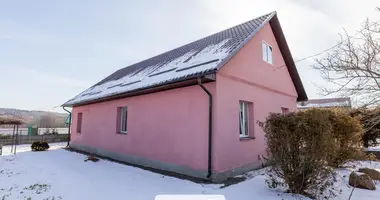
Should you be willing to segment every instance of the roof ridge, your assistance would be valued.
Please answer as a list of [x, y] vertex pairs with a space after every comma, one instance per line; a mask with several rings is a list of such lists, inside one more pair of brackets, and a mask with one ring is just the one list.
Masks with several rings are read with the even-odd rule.
[[[267, 24], [276, 15], [275, 11], [270, 13], [260, 16], [245, 22], [228, 28], [183, 45], [160, 54], [143, 60], [118, 70], [78, 95], [66, 102], [64, 105], [76, 105], [100, 100], [145, 90], [145, 89], [180, 81], [213, 73], [221, 67], [233, 56]], [[149, 76], [153, 73], [157, 74], [154, 76]], [[136, 80], [130, 83], [128, 80]]]
[[[236, 47], [233, 52], [230, 53], [223, 61], [219, 63], [217, 67], [216, 66], [217, 72], [221, 68], [234, 56], [239, 52], [241, 48], [242, 48], [258, 33], [264, 26], [267, 23], [275, 16], [277, 15], [277, 12], [275, 11], [272, 12], [267, 14], [241, 24], [234, 27], [236, 27], [241, 26], [255, 20], [265, 16], [267, 16], [267, 18], [262, 22], [261, 23], [249, 36], [245, 38], [245, 40]], [[234, 28], [233, 26], [232, 28]], [[226, 30], [228, 30], [227, 28]]]
[[[247, 24], [250, 22], [252, 22], [260, 18], [270, 15], [274, 15], [278, 12], [274, 11], [273, 11], [268, 13], [252, 19], [236, 25], [230, 27], [219, 31], [214, 33], [198, 39], [188, 43], [184, 44], [180, 46], [166, 51], [157, 55], [150, 57], [121, 68], [113, 72], [111, 75], [119, 71], [121, 71], [124, 69], [135, 66], [146, 61], [150, 59], [153, 59], [159, 57], [172, 51], [174, 51], [182, 48], [189, 44], [194, 43], [196, 43], [207, 38], [210, 38], [225, 31], [236, 28], [245, 24]], [[96, 85], [103, 83], [104, 79], [95, 84]], [[104, 78], [107, 79], [108, 76]]]

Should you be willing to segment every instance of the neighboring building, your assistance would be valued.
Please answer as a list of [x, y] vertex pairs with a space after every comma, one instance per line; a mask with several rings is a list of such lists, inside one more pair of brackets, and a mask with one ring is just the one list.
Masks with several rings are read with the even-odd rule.
[[302, 110], [302, 109], [315, 108], [329, 108], [342, 107], [351, 108], [351, 100], [348, 96], [347, 98], [333, 98], [315, 99], [311, 99], [306, 101], [300, 102], [298, 102], [298, 108]]
[[285, 112], [297, 110], [297, 101], [306, 101], [307, 97], [296, 68], [277, 17], [276, 11], [167, 52], [119, 70], [62, 105], [72, 107], [72, 133], [70, 147], [80, 150], [135, 164], [171, 171], [197, 177], [218, 180], [262, 166], [261, 157], [267, 155], [263, 129], [258, 126], [257, 121], [264, 121], [270, 112]]

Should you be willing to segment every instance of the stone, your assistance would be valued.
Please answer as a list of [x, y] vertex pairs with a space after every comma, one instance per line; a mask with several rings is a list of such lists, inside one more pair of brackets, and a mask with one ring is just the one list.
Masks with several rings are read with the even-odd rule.
[[354, 187], [363, 189], [374, 190], [376, 189], [376, 187], [373, 181], [370, 176], [364, 173], [356, 172], [352, 172], [349, 177], [349, 185]]
[[380, 181], [380, 171], [376, 170], [377, 169], [365, 168], [360, 168], [358, 171], [366, 174], [370, 176], [371, 178], [371, 179], [375, 180]]

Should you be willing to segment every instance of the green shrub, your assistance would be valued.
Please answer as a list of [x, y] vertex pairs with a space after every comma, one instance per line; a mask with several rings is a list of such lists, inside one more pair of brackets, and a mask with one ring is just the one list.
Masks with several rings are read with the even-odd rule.
[[11, 135], [3, 133], [0, 133], [0, 139], [10, 139], [11, 137]]
[[330, 112], [326, 110], [315, 110], [313, 109], [301, 112], [291, 113], [286, 115], [276, 114], [270, 114], [265, 123], [261, 124], [265, 132], [269, 152], [271, 153], [270, 159], [273, 164], [267, 172], [268, 176], [267, 182], [270, 188], [281, 186], [287, 186], [291, 193], [311, 195], [318, 193], [315, 191], [323, 191], [331, 185], [334, 174], [333, 169], [327, 165], [327, 161], [331, 160], [336, 149], [333, 134], [332, 135], [333, 128], [330, 122]]
[[343, 164], [350, 160], [355, 160], [364, 159], [365, 155], [362, 146], [363, 130], [362, 126], [358, 117], [351, 117], [347, 109], [330, 109], [330, 123], [332, 124], [333, 130], [332, 129], [333, 134], [337, 147], [332, 158], [333, 159], [329, 161], [329, 165], [333, 167], [342, 167]]
[[350, 116], [346, 110], [330, 109], [311, 109], [285, 115], [279, 114], [271, 114], [264, 123], [260, 123], [264, 130], [269, 152], [272, 154], [269, 160], [272, 166], [268, 171], [268, 176], [267, 183], [271, 188], [279, 186], [287, 186], [292, 193], [304, 194], [308, 194], [314, 197], [323, 192], [332, 185], [335, 178], [334, 168], [342, 165], [346, 162], [353, 159], [363, 158], [364, 154], [361, 147], [361, 141], [363, 130], [361, 125], [358, 119]]
[[359, 118], [360, 121], [363, 126], [364, 130], [364, 133], [362, 137], [362, 140], [364, 147], [378, 146], [380, 143], [380, 107], [376, 107], [378, 108], [370, 109], [363, 108], [357, 109], [352, 109], [350, 113], [352, 117], [353, 116]]
[[48, 143], [43, 141], [36, 141], [32, 143], [31, 147], [32, 151], [45, 151], [49, 149], [50, 147]]

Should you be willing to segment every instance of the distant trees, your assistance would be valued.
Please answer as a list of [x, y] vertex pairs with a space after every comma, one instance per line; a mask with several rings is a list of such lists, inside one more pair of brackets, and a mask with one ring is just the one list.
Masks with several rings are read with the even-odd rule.
[[370, 21], [368, 18], [362, 25], [361, 29], [353, 36], [351, 36], [346, 32], [341, 36], [341, 40], [334, 48], [329, 51], [325, 57], [316, 60], [317, 64], [313, 66], [313, 67], [321, 72], [323, 78], [331, 84], [327, 87], [322, 89], [324, 94], [339, 94], [347, 96], [353, 96], [357, 97], [358, 103], [363, 106], [369, 106], [380, 105], [380, 25], [379, 21]]
[[65, 127], [65, 120], [67, 120], [63, 117], [58, 117], [55, 115], [51, 113], [48, 113], [48, 114], [41, 116], [39, 120], [33, 124], [40, 126], [38, 127], [48, 128], [52, 128]]
[[53, 127], [55, 123], [55, 119], [53, 115], [51, 114], [46, 114], [48, 115], [41, 116], [40, 120], [39, 121], [39, 127], [50, 128], [52, 128]]

